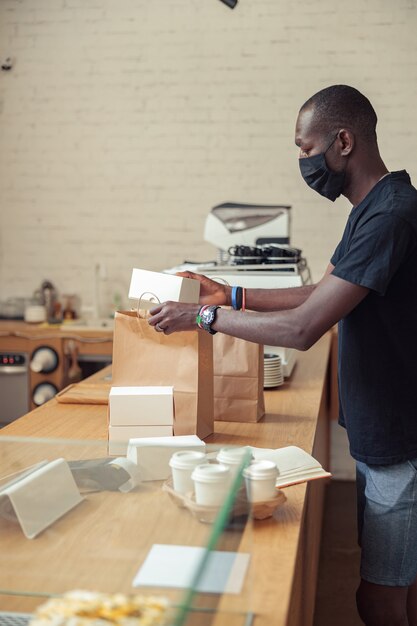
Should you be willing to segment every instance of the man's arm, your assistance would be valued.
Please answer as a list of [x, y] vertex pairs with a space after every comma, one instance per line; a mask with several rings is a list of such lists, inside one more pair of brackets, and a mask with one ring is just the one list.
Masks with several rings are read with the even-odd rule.
[[[269, 289], [246, 289], [246, 308], [255, 311], [260, 311], [264, 312], [273, 311], [282, 311], [297, 308], [309, 298], [319, 283], [312, 285], [307, 285], [291, 288]], [[329, 274], [334, 268], [333, 264], [329, 264], [323, 278]]]
[[[337, 322], [351, 312], [366, 296], [370, 292], [367, 288], [354, 284], [327, 273], [305, 301], [296, 308], [274, 312], [242, 312], [218, 308], [216, 320], [212, 327], [216, 331], [261, 344], [291, 347], [301, 350], [307, 350], [328, 330]], [[182, 330], [191, 330], [196, 328], [195, 318], [199, 309], [198, 305], [168, 302], [155, 307], [151, 312], [149, 323], [167, 334]]]
[[243, 315], [233, 311], [219, 310], [213, 328], [218, 331], [261, 344], [291, 347], [301, 350], [307, 350], [328, 330], [337, 322], [351, 312], [362, 300], [369, 293], [368, 289], [348, 282], [328, 273], [320, 282], [306, 301], [298, 307], [290, 310], [267, 313], [250, 313]]
[[[273, 289], [246, 289], [246, 308], [255, 311], [281, 311], [295, 308], [301, 305], [313, 292], [317, 285], [306, 285], [301, 287]], [[200, 283], [200, 304], [204, 304], [231, 305], [231, 287], [217, 282], [207, 277], [191, 272], [181, 272], [177, 275], [198, 280]], [[329, 275], [334, 268], [333, 265], [329, 264], [324, 276]]]

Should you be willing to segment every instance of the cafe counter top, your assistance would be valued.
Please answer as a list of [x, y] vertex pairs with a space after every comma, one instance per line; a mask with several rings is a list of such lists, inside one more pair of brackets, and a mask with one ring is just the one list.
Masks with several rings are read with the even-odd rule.
[[[326, 481], [320, 480], [285, 488], [287, 502], [270, 518], [255, 522], [251, 540], [252, 564], [254, 575], [252, 606], [255, 615], [254, 626], [306, 626], [312, 624], [313, 619], [325, 485]], [[265, 392], [266, 414], [259, 423], [215, 422], [215, 431], [205, 442], [214, 444], [247, 445], [269, 448], [296, 445], [313, 455], [327, 470], [329, 458], [329, 434], [328, 421], [329, 399], [329, 362], [331, 350], [331, 334], [327, 333], [308, 352], [298, 353], [293, 375], [279, 388]], [[12, 436], [88, 440], [107, 439], [107, 405], [61, 403], [53, 399], [49, 402], [2, 429], [0, 436]], [[0, 607], [12, 610], [32, 610], [33, 600], [9, 596], [0, 596]], [[88, 384], [95, 383], [109, 386], [108, 368], [88, 378]]]

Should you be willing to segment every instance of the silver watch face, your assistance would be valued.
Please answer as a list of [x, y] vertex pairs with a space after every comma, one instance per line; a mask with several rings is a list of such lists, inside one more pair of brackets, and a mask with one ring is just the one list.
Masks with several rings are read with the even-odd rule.
[[211, 309], [205, 309], [202, 313], [202, 317], [205, 323], [209, 325], [213, 322], [214, 318], [214, 311]]

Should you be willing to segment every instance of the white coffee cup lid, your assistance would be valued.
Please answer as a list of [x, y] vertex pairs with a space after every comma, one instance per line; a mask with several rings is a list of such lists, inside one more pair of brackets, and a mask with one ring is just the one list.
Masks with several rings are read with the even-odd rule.
[[277, 478], [279, 471], [275, 463], [272, 461], [264, 459], [264, 460], [255, 461], [248, 466], [243, 472], [244, 476], [248, 478], [257, 479]]
[[192, 479], [196, 481], [211, 483], [214, 482], [221, 482], [227, 478], [230, 473], [230, 468], [225, 465], [218, 463], [205, 463], [200, 465], [196, 466], [191, 476]]
[[231, 447], [229, 448], [222, 448], [218, 453], [216, 458], [220, 463], [233, 464], [240, 465], [247, 454], [250, 460], [253, 456], [249, 447]]
[[171, 457], [169, 463], [170, 467], [173, 467], [177, 469], [188, 469], [193, 468], [197, 465], [201, 464], [204, 460], [206, 456], [205, 452], [193, 450], [184, 450], [175, 452]]

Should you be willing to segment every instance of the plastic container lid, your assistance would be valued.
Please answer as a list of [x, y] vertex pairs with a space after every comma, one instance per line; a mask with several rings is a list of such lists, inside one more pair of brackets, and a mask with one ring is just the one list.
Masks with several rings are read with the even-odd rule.
[[190, 450], [186, 451], [176, 451], [171, 457], [169, 463], [170, 467], [177, 469], [192, 469], [197, 465], [202, 463], [207, 455], [201, 451]]
[[222, 448], [218, 453], [216, 459], [221, 463], [233, 465], [241, 465], [242, 462], [246, 455], [250, 452], [250, 458], [254, 458], [248, 447], [241, 447], [235, 448], [231, 447], [229, 448]]
[[258, 480], [275, 478], [279, 475], [279, 471], [276, 465], [273, 461], [265, 460], [259, 460], [252, 463], [243, 471], [243, 475], [247, 478]]
[[230, 468], [222, 464], [218, 463], [205, 463], [195, 467], [191, 477], [193, 480], [206, 483], [217, 483], [222, 482], [229, 476], [230, 472]]

